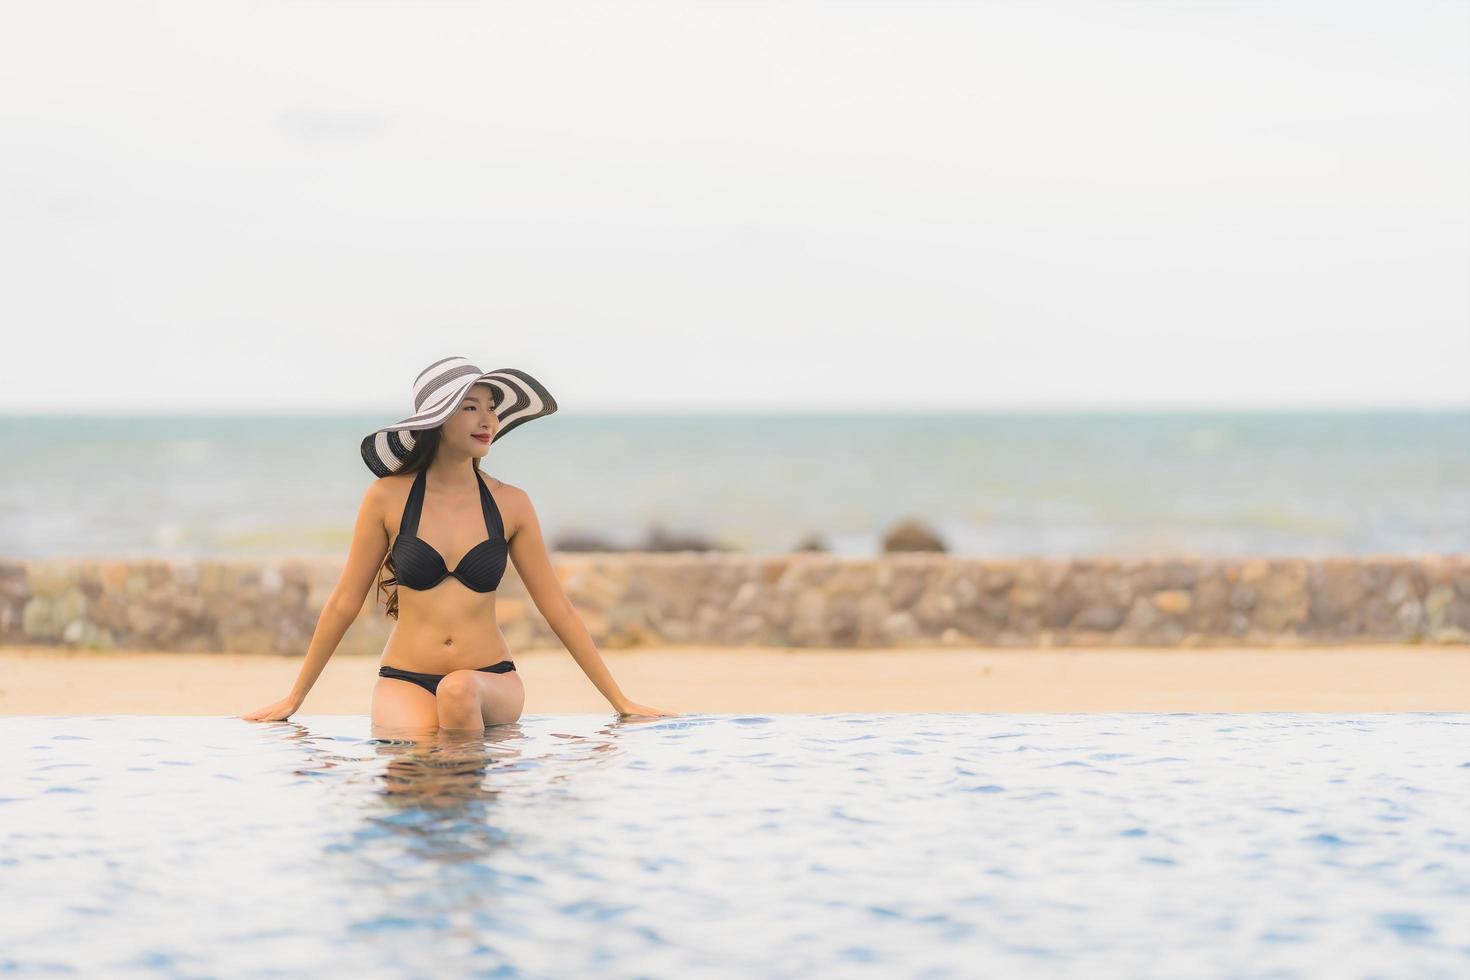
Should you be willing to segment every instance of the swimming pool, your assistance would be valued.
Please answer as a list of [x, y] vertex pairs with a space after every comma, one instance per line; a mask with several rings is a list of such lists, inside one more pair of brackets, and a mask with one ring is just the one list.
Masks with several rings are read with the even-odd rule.
[[601, 715], [531, 715], [478, 739], [372, 740], [366, 717], [309, 715], [270, 725], [216, 717], [0, 717], [0, 896], [0, 971], [21, 975], [271, 976], [334, 975], [905, 977], [1042, 976], [1470, 976], [1470, 713], [1096, 715], [943, 714], [701, 715], [618, 724]]

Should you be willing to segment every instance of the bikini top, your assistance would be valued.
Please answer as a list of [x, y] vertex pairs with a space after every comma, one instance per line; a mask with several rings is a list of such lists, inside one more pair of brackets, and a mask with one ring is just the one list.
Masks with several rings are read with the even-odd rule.
[[490, 536], [467, 552], [453, 571], [448, 570], [441, 554], [416, 534], [423, 505], [427, 470], [421, 469], [413, 483], [402, 514], [399, 533], [392, 547], [397, 584], [416, 591], [432, 589], [451, 574], [474, 592], [487, 593], [496, 589], [504, 573], [508, 552], [501, 515], [490, 491], [476, 469], [475, 475], [479, 488], [482, 513]]

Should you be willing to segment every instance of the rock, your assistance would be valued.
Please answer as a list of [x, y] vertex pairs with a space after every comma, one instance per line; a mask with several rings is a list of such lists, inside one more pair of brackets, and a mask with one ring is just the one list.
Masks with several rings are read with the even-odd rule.
[[574, 600], [578, 605], [589, 604], [598, 608], [606, 608], [616, 601], [621, 591], [616, 580], [599, 570], [589, 569], [567, 583], [567, 591], [574, 596]]
[[882, 593], [870, 593], [858, 598], [856, 608], [859, 636], [864, 643], [874, 639], [881, 624], [890, 613], [888, 604]]
[[[730, 628], [726, 642], [737, 644], [761, 644], [765, 641], [767, 624], [764, 618], [758, 614], [750, 613], [737, 618]], [[650, 639], [645, 633], [641, 635], [643, 642], [647, 643]]]
[[135, 599], [147, 593], [149, 586], [146, 575], [140, 569], [133, 569], [128, 573], [124, 592], [129, 599]]
[[816, 588], [806, 588], [798, 594], [793, 607], [793, 616], [799, 620], [820, 620], [825, 613], [826, 598], [822, 591]]
[[881, 559], [878, 567], [879, 577], [878, 584], [886, 593], [893, 608], [909, 608], [924, 594], [932, 570], [925, 564], [915, 564], [911, 559], [925, 557], [917, 554], [895, 553], [893, 557]]
[[[687, 644], [694, 641], [693, 631], [687, 621], [682, 619], [673, 619], [658, 623], [656, 627], [662, 641], [675, 644]], [[523, 646], [527, 643], [520, 643], [514, 645]]]
[[29, 594], [49, 599], [59, 598], [73, 586], [74, 580], [70, 565], [60, 560], [37, 561], [27, 568], [27, 585]]
[[579, 553], [612, 552], [622, 550], [602, 536], [592, 532], [569, 531], [555, 537], [551, 545], [551, 550], [555, 552]]
[[126, 587], [129, 565], [126, 561], [105, 561], [99, 565], [99, 577], [105, 592], [123, 592]]
[[827, 552], [829, 549], [824, 539], [819, 534], [811, 533], [802, 537], [791, 550], [795, 552]]
[[1398, 574], [1392, 581], [1385, 595], [1386, 600], [1395, 606], [1398, 606], [1409, 600], [1417, 598], [1412, 579], [1406, 574]]
[[1141, 641], [1146, 641], [1151, 634], [1154, 628], [1162, 618], [1155, 604], [1146, 597], [1140, 596], [1135, 599], [1124, 620], [1123, 627], [1139, 637]]
[[912, 616], [930, 635], [953, 623], [956, 611], [955, 601], [947, 592], [931, 591], [923, 594], [909, 610]]
[[1239, 582], [1249, 585], [1253, 584], [1265, 577], [1270, 567], [1267, 561], [1259, 559], [1250, 559], [1241, 563], [1238, 570]]
[[1019, 610], [1036, 610], [1041, 608], [1047, 597], [1046, 590], [1042, 586], [1029, 583], [1023, 583], [1015, 586], [1008, 595], [1011, 605]]
[[980, 645], [977, 637], [969, 635], [958, 629], [951, 627], [945, 629], [940, 637], [940, 645], [946, 647], [968, 647]]
[[943, 552], [947, 550], [943, 542], [936, 532], [927, 525], [915, 519], [906, 519], [892, 526], [883, 536], [882, 547], [883, 552], [909, 552], [916, 551]]
[[983, 577], [983, 587], [986, 592], [995, 595], [1005, 592], [1013, 587], [1016, 582], [1016, 571], [1011, 567], [991, 562], [983, 563], [981, 573]]
[[57, 634], [52, 613], [52, 602], [43, 596], [34, 596], [25, 604], [22, 614], [22, 631], [25, 638], [30, 640], [53, 639]]
[[[873, 559], [846, 559], [815, 552], [775, 556], [688, 553], [675, 555], [565, 556], [552, 567], [594, 635], [611, 644], [670, 642], [747, 643], [836, 646], [884, 643], [958, 645], [1295, 644], [1323, 641], [1449, 642], [1470, 632], [1470, 561], [1463, 556], [1189, 561], [1182, 559], [962, 559], [935, 552], [888, 553]], [[146, 649], [268, 649], [300, 656], [341, 567], [330, 559], [177, 563], [150, 561], [0, 562], [0, 634], [18, 642], [109, 645]], [[555, 646], [560, 641], [532, 611], [523, 582], [508, 568], [497, 606], [502, 627], [518, 646]], [[343, 643], [353, 649], [378, 650], [392, 625], [371, 602]], [[33, 569], [46, 595], [29, 592]]]
[[745, 581], [739, 587], [730, 604], [731, 612], [741, 612], [745, 611], [755, 604], [760, 595], [760, 587], [753, 581]]
[[1178, 646], [1188, 631], [1178, 620], [1166, 619], [1157, 624], [1154, 629], [1153, 642], [1167, 646]]
[[787, 568], [791, 563], [789, 557], [778, 555], [764, 558], [758, 562], [759, 574], [759, 580], [764, 586], [773, 587], [784, 579]]
[[1452, 587], [1445, 585], [1438, 585], [1431, 590], [1424, 600], [1423, 607], [1427, 618], [1428, 628], [1432, 631], [1437, 632], [1443, 629], [1447, 623], [1447, 613], [1455, 600], [1455, 593]]
[[1165, 590], [1190, 590], [1196, 585], [1200, 572], [1200, 567], [1197, 561], [1181, 559], [1167, 559], [1160, 562], [1158, 568], [1159, 582]]
[[687, 551], [700, 552], [727, 550], [701, 535], [680, 533], [667, 530], [656, 523], [647, 530], [645, 537], [645, 542], [640, 550], [652, 552], [683, 552]]
[[263, 627], [253, 627], [246, 629], [229, 630], [222, 633], [221, 642], [226, 652], [245, 653], [269, 653], [274, 651], [273, 634]]
[[1074, 630], [1103, 631], [1112, 631], [1124, 621], [1124, 612], [1119, 608], [1107, 603], [1092, 603], [1082, 608], [1068, 626]]
[[826, 628], [826, 633], [831, 643], [840, 646], [854, 645], [858, 639], [860, 632], [857, 609], [857, 600], [853, 595], [830, 595]]
[[1311, 571], [1308, 578], [1310, 588], [1309, 620], [1327, 635], [1355, 633], [1360, 618], [1360, 608], [1366, 592], [1367, 581], [1358, 563], [1347, 559], [1328, 559]]
[[971, 577], [960, 576], [956, 578], [950, 586], [950, 594], [953, 598], [958, 608], [967, 608], [975, 605], [980, 601], [982, 594], [981, 589]]
[[130, 603], [126, 608], [124, 617], [130, 640], [135, 645], [141, 648], [146, 648], [158, 629], [161, 618], [155, 609], [140, 602]]
[[1152, 600], [1154, 604], [1162, 613], [1172, 616], [1179, 616], [1189, 612], [1192, 605], [1192, 598], [1191, 593], [1182, 589], [1171, 589], [1157, 592], [1153, 594]]
[[1300, 561], [1287, 561], [1270, 568], [1256, 577], [1257, 597], [1253, 610], [1253, 621], [1257, 627], [1272, 633], [1284, 631], [1287, 627], [1305, 623], [1308, 617], [1309, 603], [1305, 588], [1306, 580], [1306, 566]]
[[1228, 605], [1230, 588], [1223, 576], [1216, 575], [1204, 578], [1197, 583], [1192, 598], [1192, 610], [1195, 621], [1202, 630], [1211, 631], [1219, 628]]
[[985, 596], [976, 605], [957, 609], [954, 626], [971, 636], [988, 641], [1005, 626], [1009, 611], [1008, 605], [999, 597]]
[[883, 640], [889, 643], [899, 643], [913, 639], [919, 635], [918, 625], [913, 616], [905, 611], [897, 611], [884, 618], [881, 624], [880, 633]]
[[1084, 599], [1077, 589], [1075, 581], [1063, 581], [1058, 587], [1047, 589], [1042, 593], [1041, 620], [1044, 626], [1054, 628], [1068, 626], [1078, 616], [1084, 605]]
[[1401, 633], [1413, 637], [1417, 637], [1423, 634], [1428, 627], [1428, 621], [1423, 604], [1416, 599], [1412, 599], [1403, 603], [1398, 609], [1396, 615], [1396, 620]]

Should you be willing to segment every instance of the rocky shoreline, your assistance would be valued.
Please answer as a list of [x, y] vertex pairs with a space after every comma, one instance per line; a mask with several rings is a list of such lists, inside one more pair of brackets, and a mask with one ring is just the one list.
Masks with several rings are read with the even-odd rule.
[[[925, 553], [895, 553], [863, 560], [812, 553], [760, 556], [697, 552], [589, 554], [556, 553], [552, 556], [564, 588], [600, 646], [612, 648], [682, 644], [843, 648], [1095, 646], [1099, 647], [1284, 646], [1373, 643], [1470, 643], [1470, 556], [1191, 558], [977, 559]], [[303, 654], [341, 566], [333, 560], [0, 560], [0, 643], [92, 649]], [[497, 612], [506, 641], [515, 649], [555, 646], [559, 642], [538, 613], [511, 565], [498, 592]], [[394, 623], [384, 615], [374, 589], [338, 650], [350, 653], [379, 653]]]

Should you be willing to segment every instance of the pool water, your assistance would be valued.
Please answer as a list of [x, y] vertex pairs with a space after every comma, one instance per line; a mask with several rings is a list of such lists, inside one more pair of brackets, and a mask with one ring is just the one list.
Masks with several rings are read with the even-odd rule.
[[308, 716], [269, 725], [219, 717], [0, 717], [0, 974], [96, 976], [883, 977], [1470, 977], [1470, 713], [1100, 715], [939, 714], [705, 715], [622, 723], [591, 715], [531, 715], [479, 738], [371, 739], [366, 716]]

